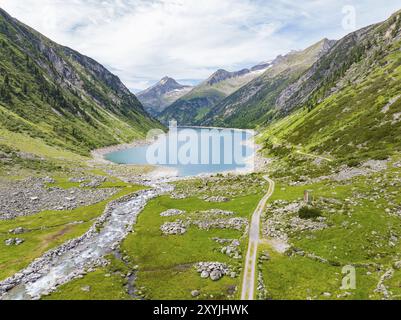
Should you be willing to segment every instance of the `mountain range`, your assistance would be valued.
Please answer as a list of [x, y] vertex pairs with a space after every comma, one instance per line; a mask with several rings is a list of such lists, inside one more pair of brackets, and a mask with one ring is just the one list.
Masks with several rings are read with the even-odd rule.
[[206, 80], [193, 88], [193, 89], [169, 106], [162, 112], [158, 115], [158, 119], [167, 124], [171, 120], [175, 120], [182, 125], [190, 125], [200, 122], [207, 113], [218, 103], [234, 92], [260, 75], [272, 65], [268, 62], [257, 65], [249, 69], [245, 69], [234, 72], [229, 72], [220, 68]]
[[[332, 154], [340, 161], [344, 160], [350, 165], [355, 165], [362, 159], [384, 159], [401, 150], [401, 10], [391, 16], [387, 21], [369, 26], [348, 35], [335, 43], [329, 51], [295, 81], [270, 104], [271, 118], [262, 130], [266, 147], [272, 148], [278, 142], [268, 138], [274, 136], [277, 140], [285, 141], [290, 145], [301, 145], [312, 152]], [[289, 152], [288, 146], [280, 149], [284, 154]], [[257, 102], [248, 105], [247, 108], [259, 106]]]
[[[176, 118], [178, 124], [246, 128], [256, 128], [262, 132], [272, 133], [294, 144], [308, 144], [312, 150], [338, 152], [344, 157], [357, 154], [366, 156], [372, 152], [395, 150], [400, 147], [400, 124], [401, 58], [400, 11], [386, 21], [366, 27], [351, 33], [337, 41], [324, 39], [302, 51], [294, 51], [248, 69], [232, 72], [221, 69], [195, 87], [181, 85], [172, 78], [166, 77], [152, 87], [138, 94], [147, 111], [164, 123]], [[0, 127], [3, 133], [12, 132], [85, 155], [93, 148], [129, 141], [143, 136], [151, 128], [163, 128], [161, 124], [148, 115], [141, 103], [123, 84], [118, 78], [94, 60], [66, 47], [57, 44], [0, 10]], [[266, 147], [272, 143], [266, 136]]]
[[354, 157], [382, 158], [400, 149], [401, 143], [401, 50], [401, 12], [397, 12], [384, 22], [368, 26], [349, 34], [338, 41], [324, 39], [304, 50], [291, 52], [272, 61], [256, 76], [247, 70], [235, 73], [219, 70], [208, 79], [178, 100], [157, 117], [166, 124], [169, 119], [176, 119], [181, 125], [193, 125], [242, 128], [256, 128], [262, 132], [267, 147], [276, 145], [268, 136], [273, 135], [296, 145], [304, 145], [312, 151], [336, 153], [352, 163]]

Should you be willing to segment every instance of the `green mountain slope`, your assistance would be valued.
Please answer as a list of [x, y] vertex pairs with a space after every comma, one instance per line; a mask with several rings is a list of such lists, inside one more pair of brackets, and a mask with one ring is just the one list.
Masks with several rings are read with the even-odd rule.
[[272, 119], [278, 101], [285, 105], [288, 99], [297, 89], [307, 78], [306, 71], [323, 55], [332, 47], [335, 42], [325, 39], [302, 51], [295, 51], [283, 56], [279, 56], [272, 62], [272, 66], [259, 77], [255, 79], [216, 105], [202, 120], [201, 124], [228, 127], [251, 128]]
[[181, 125], [192, 125], [200, 123], [215, 105], [234, 92], [254, 79], [262, 74], [264, 70], [270, 67], [270, 63], [262, 63], [249, 69], [245, 69], [235, 72], [231, 72], [221, 69], [217, 71], [206, 80], [194, 88], [188, 93], [179, 99], [160, 114], [158, 118], [165, 123], [174, 119]]
[[162, 127], [157, 121], [150, 119], [137, 99], [121, 82], [118, 78], [95, 61], [71, 49], [58, 45], [40, 34], [9, 16], [6, 12], [0, 9], [0, 128], [4, 133], [12, 132], [38, 139], [51, 146], [55, 146], [85, 155], [93, 148], [129, 141], [142, 136], [151, 128]]
[[307, 152], [328, 155], [335, 159], [355, 166], [364, 159], [383, 159], [401, 150], [401, 11], [382, 24], [374, 25], [351, 34], [339, 41], [328, 54], [313, 67], [314, 73], [301, 89], [305, 91], [314, 89], [307, 99], [301, 99], [301, 90], [294, 97], [293, 105], [297, 104], [302, 107], [296, 112], [270, 125], [264, 132], [262, 139], [270, 150], [279, 155], [290, 154], [295, 145]]

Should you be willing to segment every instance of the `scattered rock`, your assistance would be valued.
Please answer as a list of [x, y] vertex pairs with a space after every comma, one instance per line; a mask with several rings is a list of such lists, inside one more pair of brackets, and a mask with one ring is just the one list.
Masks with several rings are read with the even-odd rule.
[[230, 199], [225, 197], [219, 196], [214, 196], [210, 197], [206, 197], [203, 199], [207, 202], [220, 203], [229, 202], [230, 200]]
[[10, 234], [14, 234], [17, 235], [25, 233], [26, 231], [25, 229], [21, 227], [17, 227], [17, 228], [10, 230], [9, 231]]
[[53, 178], [46, 176], [48, 177], [43, 178], [43, 182], [48, 184], [52, 184], [56, 182]]
[[191, 296], [194, 298], [198, 297], [200, 295], [200, 291], [196, 290], [194, 290], [191, 292]]
[[87, 179], [84, 177], [72, 177], [74, 178], [70, 178], [68, 181], [72, 183], [82, 183], [86, 181]]
[[217, 209], [213, 209], [209, 210], [197, 212], [199, 215], [208, 216], [231, 216], [236, 214], [235, 212], [223, 210]]
[[221, 279], [223, 275], [221, 271], [219, 270], [213, 270], [210, 275], [211, 280], [216, 281], [220, 280]]
[[90, 292], [91, 290], [91, 286], [84, 286], [80, 289], [85, 292]]
[[199, 228], [204, 230], [217, 229], [234, 229], [240, 231], [244, 228], [248, 226], [248, 220], [245, 218], [233, 218], [229, 219], [225, 219], [205, 220], [201, 220], [193, 221], [192, 224], [197, 226]]
[[71, 210], [81, 206], [86, 206], [94, 204], [104, 200], [117, 193], [119, 189], [113, 188], [85, 189], [75, 188], [66, 189], [55, 187], [48, 187], [45, 185], [53, 181], [50, 177], [43, 178], [30, 178], [24, 181], [10, 182], [5, 183], [0, 186], [0, 220], [9, 220], [21, 216], [29, 216], [47, 210]]
[[16, 246], [20, 245], [26, 241], [24, 239], [16, 238], [11, 238], [6, 240], [5, 239], [5, 244], [6, 246], [10, 246], [14, 245]]
[[89, 182], [87, 182], [81, 183], [80, 187], [83, 188], [98, 188], [102, 183], [106, 182], [107, 178], [105, 177], [97, 177]]
[[199, 262], [195, 267], [198, 273], [200, 273], [201, 277], [202, 278], [206, 279], [210, 277], [211, 281], [217, 281], [221, 279], [224, 275], [227, 275], [231, 273], [229, 269], [225, 264], [217, 262]]
[[394, 263], [394, 267], [396, 270], [400, 270], [401, 268], [401, 261], [398, 261]]
[[168, 222], [162, 225], [160, 229], [164, 235], [182, 235], [186, 233], [187, 229], [187, 227], [185, 223], [181, 220], [178, 220], [174, 222]]
[[160, 216], [163, 217], [169, 217], [181, 215], [186, 213], [186, 212], [181, 210], [175, 209], [171, 209], [161, 213]]

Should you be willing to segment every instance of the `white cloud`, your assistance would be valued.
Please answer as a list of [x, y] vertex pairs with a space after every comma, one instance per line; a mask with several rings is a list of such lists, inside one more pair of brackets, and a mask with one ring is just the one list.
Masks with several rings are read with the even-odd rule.
[[0, 6], [16, 17], [59, 43], [69, 46], [96, 59], [117, 74], [132, 89], [144, 88], [166, 75], [181, 79], [204, 79], [219, 67], [233, 70], [252, 65], [293, 49], [300, 49], [326, 36], [331, 38], [343, 36], [347, 31], [342, 29], [342, 6], [351, 4], [356, 6], [358, 28], [384, 19], [399, 7], [399, 0], [388, 0], [380, 3], [374, 0], [357, 1], [345, 0], [274, 1], [262, 0], [74, 0], [0, 0]]

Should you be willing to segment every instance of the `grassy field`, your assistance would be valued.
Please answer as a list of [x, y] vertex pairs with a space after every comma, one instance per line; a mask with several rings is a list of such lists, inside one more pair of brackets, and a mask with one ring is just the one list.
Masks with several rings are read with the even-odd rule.
[[[196, 197], [177, 200], [166, 195], [150, 201], [140, 216], [132, 234], [125, 239], [121, 246], [121, 253], [129, 267], [114, 258], [110, 258], [110, 264], [107, 268], [97, 270], [81, 279], [76, 280], [59, 288], [57, 292], [51, 295], [46, 299], [129, 299], [135, 299], [139, 297], [147, 299], [194, 299], [190, 294], [194, 290], [200, 290], [200, 296], [195, 299], [231, 299], [237, 298], [237, 291], [241, 281], [240, 272], [243, 260], [231, 258], [221, 252], [221, 245], [213, 241], [214, 237], [229, 239], [240, 239], [240, 247], [243, 254], [246, 249], [247, 240], [242, 231], [222, 229], [201, 230], [192, 225], [185, 234], [180, 236], [164, 236], [160, 230], [161, 225], [166, 222], [182, 219], [199, 217], [198, 211], [217, 209], [232, 211], [236, 213], [235, 217], [249, 218], [263, 195], [263, 186], [249, 190], [258, 192], [232, 197], [230, 201], [222, 203], [213, 203], [202, 200], [198, 196], [207, 194], [212, 196], [209, 183], [201, 183], [198, 179], [180, 183], [176, 190], [193, 190]], [[209, 279], [202, 279], [193, 266], [199, 262], [216, 262], [227, 263], [238, 271], [238, 278], [231, 278], [227, 276], [216, 282]], [[137, 269], [135, 285], [137, 297], [127, 296], [127, 281], [120, 276]], [[187, 214], [177, 217], [161, 217], [159, 214], [169, 209], [185, 210]], [[219, 178], [215, 185], [223, 184], [224, 178]], [[82, 290], [88, 285], [92, 289], [88, 292]], [[220, 193], [227, 195], [227, 190]]]
[[[372, 176], [356, 178], [350, 181], [342, 182], [327, 181], [317, 184], [297, 186], [290, 186], [285, 183], [278, 184], [275, 193], [270, 200], [302, 201], [304, 190], [312, 190], [315, 199], [334, 199], [338, 205], [334, 210], [323, 210], [323, 215], [326, 219], [328, 228], [318, 231], [296, 231], [288, 233], [290, 247], [305, 253], [301, 256], [293, 253], [291, 249], [284, 254], [277, 253], [272, 247], [267, 245], [260, 249], [267, 251], [272, 258], [268, 261], [264, 261], [260, 264], [267, 292], [267, 297], [271, 299], [380, 299], [384, 297], [375, 291], [381, 276], [401, 259], [400, 243], [401, 235], [400, 217], [390, 214], [401, 201], [396, 182], [400, 178], [398, 170], [390, 169], [385, 172], [376, 174]], [[355, 290], [340, 290], [343, 278], [342, 269], [349, 264], [355, 267], [357, 284]], [[394, 298], [399, 297], [399, 271], [393, 278], [385, 282], [394, 293]], [[307, 256], [307, 254], [312, 254], [326, 260], [327, 262], [318, 261]], [[269, 219], [269, 211], [267, 211], [264, 219]]]

